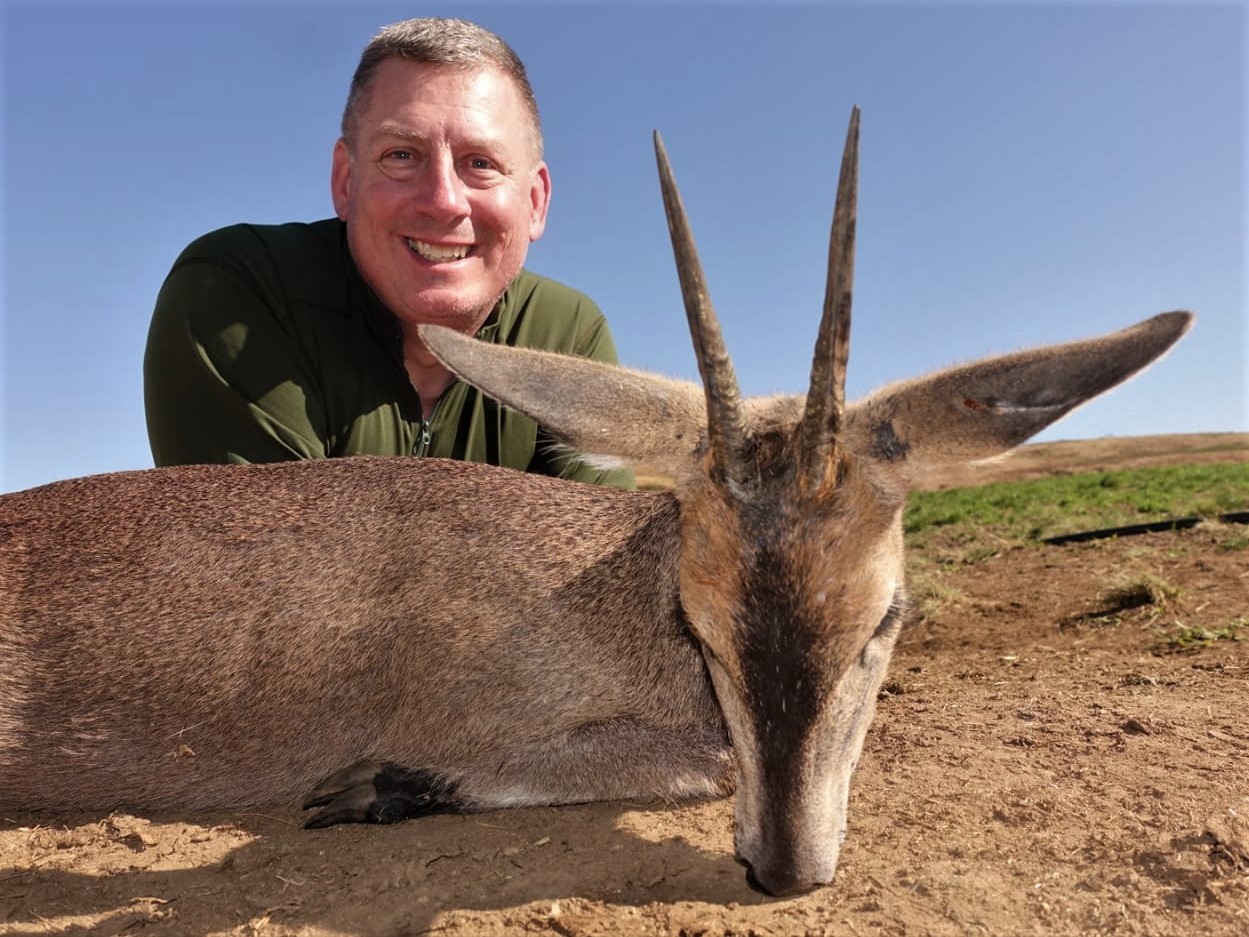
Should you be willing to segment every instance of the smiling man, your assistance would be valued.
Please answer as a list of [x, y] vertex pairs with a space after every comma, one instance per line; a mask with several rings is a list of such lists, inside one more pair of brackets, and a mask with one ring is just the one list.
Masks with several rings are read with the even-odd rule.
[[556, 444], [540, 427], [456, 380], [420, 342], [417, 325], [439, 323], [486, 341], [539, 348], [615, 362], [614, 344], [602, 314], [587, 296], [523, 269], [528, 245], [543, 234], [551, 192], [537, 108], [523, 65], [503, 40], [479, 26], [459, 20], [417, 19], [386, 26], [366, 48], [352, 81], [330, 175], [336, 219], [271, 226], [241, 224], [210, 233], [191, 244], [176, 261], [159, 294], [144, 361], [145, 402], [150, 443], [157, 465], [205, 462], [259, 462], [355, 455], [430, 455], [484, 462], [590, 482], [630, 486], [632, 473], [596, 471]]

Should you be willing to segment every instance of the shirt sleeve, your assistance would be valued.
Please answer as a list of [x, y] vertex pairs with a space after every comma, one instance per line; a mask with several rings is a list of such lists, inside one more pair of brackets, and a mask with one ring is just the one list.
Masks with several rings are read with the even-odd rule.
[[194, 259], [177, 263], [160, 291], [148, 337], [144, 362], [144, 390], [147, 425], [154, 461], [158, 466], [172, 464], [269, 462], [326, 456], [324, 406], [301, 346], [289, 322], [284, 322], [278, 297], [224, 261]]

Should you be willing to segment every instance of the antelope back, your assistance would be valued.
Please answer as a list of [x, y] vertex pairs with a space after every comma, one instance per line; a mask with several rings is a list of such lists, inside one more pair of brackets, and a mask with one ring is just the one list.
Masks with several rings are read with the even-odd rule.
[[1165, 352], [1190, 326], [1190, 313], [1165, 313], [1108, 336], [991, 358], [885, 388], [857, 404], [844, 404], [856, 205], [858, 113], [855, 109], [847, 136], [830, 243], [826, 296], [807, 395], [742, 400], [711, 304], [662, 143], [655, 137], [663, 195], [703, 387], [537, 351], [489, 346], [438, 327], [422, 327], [422, 338], [448, 367], [485, 392], [532, 417], [578, 450], [664, 469], [675, 477], [680, 513], [680, 601], [702, 648], [739, 768], [735, 840], [753, 883], [774, 895], [803, 891], [832, 880], [846, 826], [849, 785], [905, 610], [901, 516], [908, 488], [926, 471], [941, 464], [990, 458], [1013, 448], [1081, 403], [1126, 379]]
[[[204, 809], [299, 802], [325, 777], [361, 759], [376, 758], [437, 770], [459, 786], [464, 808], [609, 796], [638, 776], [596, 778], [585, 765], [558, 773], [566, 793], [499, 768], [519, 751], [628, 714], [647, 724], [677, 728], [720, 725], [697, 644], [677, 623], [677, 510], [672, 496], [619, 491], [450, 460], [357, 458], [239, 466], [183, 466], [71, 480], [0, 497], [0, 809]], [[615, 796], [648, 790], [648, 778]]]

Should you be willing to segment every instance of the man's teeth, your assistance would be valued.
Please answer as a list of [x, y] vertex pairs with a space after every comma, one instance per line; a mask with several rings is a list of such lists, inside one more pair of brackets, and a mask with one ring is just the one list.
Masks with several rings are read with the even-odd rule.
[[469, 245], [443, 246], [433, 245], [428, 243], [411, 239], [405, 239], [409, 248], [415, 252], [425, 260], [433, 262], [445, 262], [463, 259], [469, 251]]

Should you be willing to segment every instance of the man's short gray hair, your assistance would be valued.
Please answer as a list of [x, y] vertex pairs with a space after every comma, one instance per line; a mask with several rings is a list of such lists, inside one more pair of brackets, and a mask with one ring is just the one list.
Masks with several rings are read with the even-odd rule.
[[465, 69], [496, 68], [512, 80], [528, 112], [535, 140], [537, 158], [541, 158], [543, 146], [540, 120], [536, 100], [523, 63], [512, 48], [496, 34], [474, 23], [452, 18], [417, 18], [390, 24], [377, 33], [365, 48], [353, 77], [342, 119], [342, 136], [351, 146], [359, 115], [366, 106], [371, 82], [380, 64], [388, 58], [400, 58], [419, 63]]

